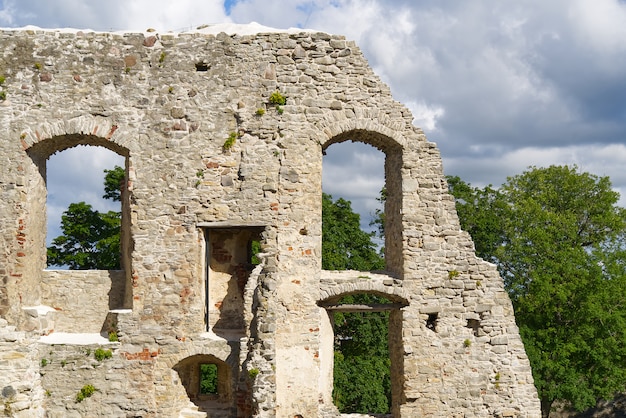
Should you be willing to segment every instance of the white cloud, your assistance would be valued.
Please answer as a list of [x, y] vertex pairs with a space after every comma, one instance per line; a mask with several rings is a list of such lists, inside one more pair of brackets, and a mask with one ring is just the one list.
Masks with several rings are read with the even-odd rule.
[[12, 26], [14, 19], [13, 17], [15, 12], [12, 2], [6, 1], [2, 3], [0, 10], [0, 26]]
[[377, 199], [384, 184], [384, 153], [380, 152], [367, 144], [346, 142], [331, 145], [326, 151], [323, 161], [323, 188], [324, 192], [332, 195], [334, 199], [341, 197], [352, 202], [352, 209], [361, 215], [361, 225], [363, 229], [370, 229], [369, 224], [376, 209], [381, 208]]
[[423, 102], [416, 102], [410, 101], [404, 104], [411, 110], [414, 117], [414, 124], [428, 133], [437, 129], [437, 121], [445, 115], [445, 109], [441, 106], [433, 105], [435, 106], [430, 106]]
[[504, 183], [507, 177], [516, 175], [521, 173], [531, 166], [544, 167], [552, 165], [576, 165], [581, 171], [590, 173], [600, 176], [608, 176], [611, 180], [615, 190], [621, 193], [620, 205], [626, 206], [626, 176], [624, 165], [626, 161], [626, 144], [613, 144], [607, 145], [594, 144], [590, 145], [540, 148], [536, 147], [519, 148], [508, 152], [504, 152], [497, 156], [490, 155], [477, 158], [472, 156], [449, 158], [444, 158], [445, 174], [458, 175], [464, 180], [476, 186], [481, 187], [491, 184], [497, 187]]
[[133, 30], [142, 31], [148, 28], [154, 28], [161, 31], [178, 31], [185, 30], [205, 24], [230, 21], [225, 13], [223, 1], [215, 0], [179, 0], [175, 2], [167, 0], [113, 0], [105, 1], [89, 0], [55, 0], [54, 2], [45, 0], [18, 0], [5, 0], [4, 10], [8, 10], [9, 16], [6, 23], [12, 26], [24, 26], [30, 24], [47, 28], [52, 27], [69, 27], [81, 29], [107, 30]]
[[588, 44], [595, 49], [605, 52], [614, 53], [623, 53], [626, 49], [626, 4], [620, 2], [616, 0], [595, 0], [591, 2], [583, 0], [574, 0], [570, 2], [569, 15], [573, 25], [578, 30], [574, 32], [581, 43]]

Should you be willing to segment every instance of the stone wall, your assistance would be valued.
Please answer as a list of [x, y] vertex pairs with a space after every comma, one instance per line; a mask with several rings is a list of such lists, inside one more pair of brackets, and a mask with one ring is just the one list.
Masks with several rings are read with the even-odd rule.
[[[389, 89], [372, 71], [356, 45], [340, 36], [312, 32], [233, 35], [196, 32], [176, 34], [136, 33], [124, 34], [30, 30], [0, 31], [0, 73], [6, 98], [0, 102], [0, 157], [5, 168], [0, 172], [0, 360], [3, 409], [17, 416], [177, 416], [339, 417], [332, 403], [332, 328], [329, 311], [347, 293], [376, 293], [389, 298], [394, 417], [437, 416], [539, 416], [539, 403], [510, 302], [495, 267], [476, 258], [470, 237], [460, 229], [452, 197], [448, 194], [438, 150], [412, 122], [410, 111], [392, 98]], [[103, 146], [126, 158], [126, 185], [123, 195], [123, 271], [117, 273], [45, 271], [46, 159], [52, 154], [78, 145]], [[332, 144], [349, 140], [369, 143], [386, 154], [386, 272], [322, 272], [321, 267], [321, 189], [322, 153]], [[198, 395], [196, 370], [206, 362], [217, 366], [223, 391], [216, 399]], [[98, 389], [93, 396], [76, 403], [76, 393], [87, 383]], [[259, 265], [252, 265], [249, 250], [252, 239], [260, 243]], [[93, 357], [96, 349], [111, 350], [111, 357], [99, 361]], [[284, 105], [273, 104], [269, 98], [277, 91], [287, 99]], [[106, 340], [107, 331], [114, 330], [120, 342]]]
[[50, 270], [44, 270], [41, 276], [41, 304], [52, 307], [55, 311], [54, 315], [55, 331], [59, 332], [92, 333], [108, 332], [104, 328], [109, 312], [123, 307], [125, 274], [121, 271], [90, 270], [84, 271]]

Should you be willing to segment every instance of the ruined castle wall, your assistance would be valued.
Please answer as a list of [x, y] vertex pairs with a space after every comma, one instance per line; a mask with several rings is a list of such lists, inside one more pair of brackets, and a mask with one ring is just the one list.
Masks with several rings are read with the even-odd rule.
[[[324, 305], [347, 293], [370, 292], [386, 295], [396, 303], [390, 319], [394, 416], [539, 416], [539, 406], [528, 363], [502, 283], [494, 267], [476, 258], [469, 235], [460, 231], [452, 198], [448, 195], [438, 151], [412, 123], [410, 111], [393, 100], [389, 90], [372, 71], [356, 45], [342, 37], [310, 32], [250, 35], [68, 33], [28, 30], [0, 32], [0, 67], [6, 99], [0, 102], [0, 154], [7, 168], [0, 173], [0, 240], [3, 244], [0, 267], [0, 315], [8, 322], [1, 329], [24, 333], [21, 347], [33, 358], [29, 370], [37, 370], [44, 353], [56, 359], [40, 379], [33, 378], [15, 394], [26, 400], [20, 407], [24, 413], [47, 410], [53, 416], [73, 415], [107, 416], [106, 404], [113, 404], [119, 416], [257, 416], [262, 417], [339, 416], [331, 401], [331, 325]], [[87, 277], [100, 280], [91, 293], [87, 281], [73, 290], [76, 273], [45, 272], [45, 160], [53, 153], [79, 144], [106, 147], [126, 158], [127, 174], [123, 222], [127, 236], [122, 272], [108, 283], [102, 273], [87, 273]], [[386, 153], [387, 205], [387, 273], [380, 276], [364, 272], [337, 276], [321, 270], [321, 190], [322, 152], [331, 144], [347, 140], [367, 142]], [[88, 370], [82, 368], [87, 344], [62, 344], [51, 349], [39, 340], [40, 334], [96, 332], [106, 306], [112, 309], [120, 298], [128, 311], [108, 312], [103, 331], [114, 324], [120, 341], [104, 344], [113, 356]], [[58, 312], [28, 319], [23, 307], [60, 303], [80, 316], [80, 302], [91, 303], [90, 321], [67, 323], [56, 329], [26, 326]], [[231, 385], [217, 398], [198, 394], [193, 374], [204, 363], [217, 364], [219, 376], [228, 376]], [[101, 390], [91, 399], [75, 403], [76, 384], [63, 384], [70, 374], [62, 364], [71, 364], [81, 382], [91, 382]], [[259, 267], [249, 264], [243, 242], [254, 237], [260, 241]], [[270, 103], [270, 95], [278, 90], [287, 99], [285, 106]], [[15, 388], [15, 382], [0, 375], [0, 386]], [[50, 390], [52, 397], [28, 396]], [[102, 295], [109, 284], [115, 295]]]

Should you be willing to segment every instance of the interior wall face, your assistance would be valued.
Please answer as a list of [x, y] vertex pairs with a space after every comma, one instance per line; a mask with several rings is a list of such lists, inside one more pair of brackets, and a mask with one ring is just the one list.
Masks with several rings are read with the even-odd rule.
[[[166, 417], [341, 417], [332, 400], [332, 327], [326, 307], [348, 293], [372, 293], [387, 297], [394, 305], [390, 317], [394, 417], [504, 416], [540, 417], [540, 409], [528, 361], [515, 322], [512, 307], [495, 267], [475, 257], [470, 235], [460, 230], [453, 199], [448, 193], [438, 149], [414, 124], [410, 111], [394, 99], [353, 42], [339, 36], [313, 32], [234, 35], [197, 32], [175, 34], [66, 32], [24, 29], [0, 31], [0, 75], [6, 78], [0, 87], [6, 97], [0, 104], [0, 296], [0, 414], [10, 407], [15, 416]], [[46, 271], [45, 162], [51, 153], [79, 145], [103, 146], [127, 158], [122, 207], [122, 271]], [[330, 144], [348, 140], [363, 141], [386, 153], [386, 272], [326, 272], [321, 269], [322, 153]], [[205, 360], [218, 365], [219, 384], [229, 388], [227, 400], [196, 396], [200, 366]], [[249, 241], [260, 238], [259, 264], [250, 263]], [[79, 402], [76, 396], [89, 384], [97, 390]], [[272, 102], [277, 93], [287, 100], [283, 106]], [[480, 332], [466, 326], [473, 319]]]

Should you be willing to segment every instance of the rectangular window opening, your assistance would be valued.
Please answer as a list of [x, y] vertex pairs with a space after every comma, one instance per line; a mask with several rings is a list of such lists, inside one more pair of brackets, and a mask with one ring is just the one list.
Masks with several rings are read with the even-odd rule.
[[262, 261], [258, 255], [261, 251], [263, 227], [258, 225], [230, 225], [221, 223], [218, 225], [199, 225], [204, 228], [205, 240], [205, 307], [204, 318], [205, 330], [227, 337], [234, 337], [243, 332], [245, 326], [246, 296], [247, 285], [252, 269]]

